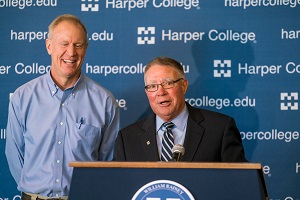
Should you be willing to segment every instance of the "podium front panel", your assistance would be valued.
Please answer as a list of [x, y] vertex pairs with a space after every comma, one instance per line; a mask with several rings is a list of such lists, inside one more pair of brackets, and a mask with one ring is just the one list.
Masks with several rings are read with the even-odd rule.
[[258, 170], [248, 169], [222, 169], [168, 168], [94, 168], [85, 167], [83, 168], [74, 168], [73, 176], [70, 191], [69, 199], [72, 200], [99, 199], [126, 200], [130, 200], [140, 188], [151, 182], [159, 180], [169, 180], [180, 184], [186, 188], [193, 196], [197, 200], [213, 200], [228, 199], [233, 200], [237, 199], [250, 200], [266, 200], [266, 195], [261, 182], [261, 175]]

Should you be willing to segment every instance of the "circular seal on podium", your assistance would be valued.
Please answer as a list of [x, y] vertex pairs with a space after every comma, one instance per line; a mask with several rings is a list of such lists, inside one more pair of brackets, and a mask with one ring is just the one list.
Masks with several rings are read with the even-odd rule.
[[176, 182], [168, 180], [157, 180], [148, 183], [140, 188], [135, 194], [132, 199], [133, 200], [195, 200], [194, 198], [187, 188], [186, 188], [182, 185]]

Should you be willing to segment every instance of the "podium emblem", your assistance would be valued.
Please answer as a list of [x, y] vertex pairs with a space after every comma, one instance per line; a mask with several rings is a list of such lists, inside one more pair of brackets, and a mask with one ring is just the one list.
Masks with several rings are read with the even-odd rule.
[[132, 200], [195, 200], [191, 193], [182, 185], [176, 182], [168, 180], [157, 180], [146, 184], [137, 191], [133, 197]]

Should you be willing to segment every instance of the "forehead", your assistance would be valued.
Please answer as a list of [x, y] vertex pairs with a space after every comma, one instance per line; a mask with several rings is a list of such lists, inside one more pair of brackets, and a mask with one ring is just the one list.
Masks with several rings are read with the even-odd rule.
[[85, 32], [81, 25], [72, 22], [66, 21], [62, 21], [53, 29], [53, 33], [57, 36], [56, 37], [62, 36], [60, 37], [75, 37], [78, 39], [83, 39], [87, 36], [85, 36]]
[[160, 65], [156, 64], [152, 66], [151, 66], [145, 74], [145, 79], [151, 80], [160, 79], [172, 79], [177, 78], [178, 74], [177, 70], [174, 67], [170, 66]]

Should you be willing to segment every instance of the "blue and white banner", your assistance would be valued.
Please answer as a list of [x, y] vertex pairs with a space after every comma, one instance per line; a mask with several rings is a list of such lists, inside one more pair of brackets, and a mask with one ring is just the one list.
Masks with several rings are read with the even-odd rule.
[[45, 47], [45, 40], [47, 36], [47, 28], [51, 21], [59, 15], [67, 13], [77, 15], [88, 28], [89, 47], [82, 69], [84, 73], [111, 91], [119, 102], [121, 113], [121, 126], [123, 127], [148, 115], [151, 110], [143, 86], [143, 69], [150, 60], [158, 56], [172, 57], [182, 63], [190, 85], [185, 100], [194, 106], [217, 111], [231, 116], [235, 119], [243, 140], [246, 156], [249, 161], [262, 163], [270, 199], [277, 200], [293, 200], [300, 199], [300, 138], [299, 85], [300, 71], [300, 0], [127, 0], [0, 0], [0, 94], [1, 98], [0, 111], [0, 199], [10, 200], [19, 199], [15, 183], [9, 171], [4, 152], [5, 146], [7, 115], [9, 98], [16, 88], [28, 81], [45, 73], [50, 69], [50, 59]]

